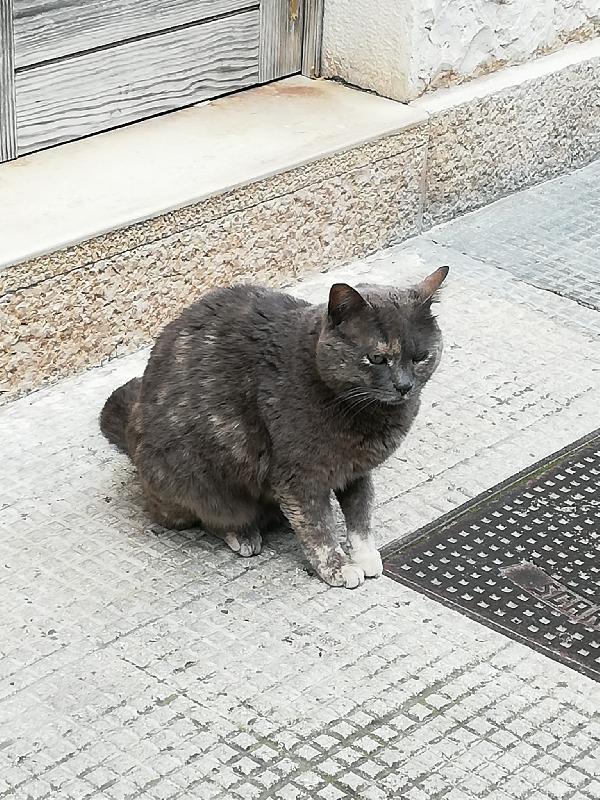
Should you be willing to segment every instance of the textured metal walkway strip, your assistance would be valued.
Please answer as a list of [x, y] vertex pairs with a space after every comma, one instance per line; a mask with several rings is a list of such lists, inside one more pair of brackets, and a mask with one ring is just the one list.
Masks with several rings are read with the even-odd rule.
[[595, 432], [485, 493], [419, 531], [407, 540], [390, 544], [384, 551], [385, 574], [589, 676], [600, 681], [600, 430]]

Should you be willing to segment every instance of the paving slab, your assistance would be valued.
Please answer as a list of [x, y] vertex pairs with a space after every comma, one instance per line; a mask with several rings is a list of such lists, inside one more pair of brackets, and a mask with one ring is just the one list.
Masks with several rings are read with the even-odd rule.
[[[269, 538], [261, 555], [251, 560], [239, 559], [219, 542], [197, 531], [171, 533], [153, 525], [144, 513], [132, 466], [102, 439], [96, 423], [99, 410], [113, 387], [140, 373], [147, 357], [146, 351], [108, 364], [1, 408], [0, 601], [3, 612], [0, 675], [0, 798], [565, 798], [566, 800], [596, 800], [600, 726], [598, 722], [599, 684], [385, 577], [354, 591], [330, 589], [309, 574], [293, 538], [280, 534]], [[578, 233], [577, 247], [594, 292], [600, 286], [598, 255], [589, 244], [594, 231], [575, 222], [589, 214], [598, 192], [587, 193], [591, 181], [600, 191], [600, 172], [595, 165], [569, 178], [574, 188], [566, 201], [559, 180], [502, 201], [502, 225], [487, 230], [483, 255], [477, 233], [462, 232], [460, 246], [442, 237], [439, 229], [372, 258], [313, 278], [291, 288], [309, 298], [323, 299], [333, 280], [403, 283], [444, 262], [451, 265], [451, 276], [438, 312], [447, 343], [443, 364], [425, 393], [421, 416], [400, 452], [378, 472], [377, 533], [381, 545], [406, 534], [597, 427], [600, 400], [599, 312], [518, 273], [504, 250], [506, 226], [522, 231], [523, 250], [537, 254], [538, 273], [557, 269], [556, 246], [538, 250], [546, 205]], [[477, 214], [444, 227], [443, 237], [477, 219]]]
[[598, 278], [600, 243], [600, 192], [600, 160], [586, 168], [539, 185], [519, 195], [519, 213], [515, 214], [515, 197], [508, 197], [490, 205], [478, 213], [470, 214], [438, 228], [431, 236], [433, 240], [512, 273], [524, 281], [593, 308], [600, 309], [600, 282]]

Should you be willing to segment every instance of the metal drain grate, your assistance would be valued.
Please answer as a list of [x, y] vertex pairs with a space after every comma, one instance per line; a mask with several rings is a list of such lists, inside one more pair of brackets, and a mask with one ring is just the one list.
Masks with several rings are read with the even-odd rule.
[[407, 541], [390, 544], [384, 551], [385, 574], [595, 679], [600, 681], [600, 431], [596, 431], [560, 452], [489, 491], [416, 533]]

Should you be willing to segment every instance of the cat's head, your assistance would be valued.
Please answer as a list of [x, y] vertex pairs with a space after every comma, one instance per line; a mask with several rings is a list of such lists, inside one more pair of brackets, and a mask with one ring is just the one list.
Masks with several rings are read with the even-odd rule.
[[400, 404], [418, 393], [437, 368], [442, 353], [442, 337], [431, 308], [443, 281], [448, 273], [448, 267], [440, 267], [420, 283], [408, 289], [365, 287], [354, 288], [342, 283], [331, 286], [328, 305], [316, 350], [317, 366], [321, 379], [334, 391], [351, 399], [373, 401], [392, 406]]

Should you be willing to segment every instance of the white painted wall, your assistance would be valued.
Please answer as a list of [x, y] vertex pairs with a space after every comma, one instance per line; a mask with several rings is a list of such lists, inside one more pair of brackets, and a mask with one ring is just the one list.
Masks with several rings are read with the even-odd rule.
[[323, 76], [338, 77], [358, 86], [404, 101], [413, 99], [428, 89], [453, 84], [504, 65], [524, 62], [539, 52], [557, 49], [566, 41], [588, 38], [600, 34], [600, 0], [325, 0], [323, 47]]

